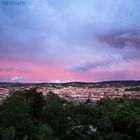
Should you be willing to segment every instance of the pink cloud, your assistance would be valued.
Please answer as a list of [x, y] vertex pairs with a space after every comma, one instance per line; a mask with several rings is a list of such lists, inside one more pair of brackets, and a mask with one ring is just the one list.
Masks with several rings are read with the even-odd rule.
[[[66, 71], [65, 68], [66, 65], [62, 64], [49, 64], [44, 62], [22, 61], [17, 60], [15, 61], [11, 60], [0, 61], [0, 64], [4, 67], [12, 67], [15, 69], [11, 71], [6, 73], [5, 71], [0, 71], [0, 79], [7, 80], [11, 80], [11, 78], [16, 77], [24, 77], [24, 81], [28, 82], [29, 81], [33, 82], [36, 81], [48, 81], [57, 80], [66, 81], [64, 80], [71, 81], [95, 81], [114, 80], [136, 80], [140, 79], [140, 60], [138, 59], [125, 63], [127, 62], [123, 63], [123, 62], [115, 66], [110, 67], [103, 69], [97, 69], [90, 71], [85, 72], [83, 73], [79, 72], [79, 73], [76, 72]], [[31, 73], [22, 73], [18, 70], [22, 67], [26, 68], [32, 71]]]

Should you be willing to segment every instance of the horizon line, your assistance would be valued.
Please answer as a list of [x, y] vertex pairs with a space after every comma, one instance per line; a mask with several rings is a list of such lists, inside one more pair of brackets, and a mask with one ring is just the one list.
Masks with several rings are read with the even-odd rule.
[[110, 80], [96, 81], [66, 81], [62, 82], [64, 81], [58, 82], [54, 82], [48, 81], [44, 82], [46, 81], [40, 82], [42, 81], [38, 82], [27, 82], [13, 81], [0, 81], [0, 83], [11, 83], [26, 84], [58, 84], [73, 83], [95, 83], [110, 82], [130, 82], [131, 81], [140, 82], [140, 78], [139, 80]]

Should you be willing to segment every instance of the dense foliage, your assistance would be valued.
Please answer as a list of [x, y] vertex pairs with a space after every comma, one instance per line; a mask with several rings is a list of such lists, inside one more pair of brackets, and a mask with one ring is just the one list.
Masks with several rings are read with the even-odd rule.
[[126, 97], [121, 99], [113, 99], [115, 100], [108, 99], [104, 99], [100, 101], [95, 105], [89, 104], [83, 104], [75, 105], [71, 103], [67, 103], [66, 101], [61, 99], [56, 95], [52, 92], [48, 93], [47, 99], [39, 93], [34, 89], [26, 91], [19, 91], [11, 94], [0, 107], [0, 139], [3, 140], [140, 140], [140, 100], [134, 99], [130, 99]]

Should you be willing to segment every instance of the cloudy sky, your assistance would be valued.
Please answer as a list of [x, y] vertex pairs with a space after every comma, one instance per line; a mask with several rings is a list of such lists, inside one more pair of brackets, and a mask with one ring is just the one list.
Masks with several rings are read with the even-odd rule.
[[140, 4], [140, 0], [25, 0], [26, 4], [17, 6], [4, 5], [0, 4], [0, 81], [19, 81], [23, 82], [52, 81], [93, 81], [116, 80], [140, 80], [140, 11], [139, 13]]

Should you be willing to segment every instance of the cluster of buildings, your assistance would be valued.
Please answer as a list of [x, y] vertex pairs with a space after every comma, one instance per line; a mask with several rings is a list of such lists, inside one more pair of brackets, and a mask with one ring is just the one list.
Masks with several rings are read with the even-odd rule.
[[[114, 87], [112, 86], [100, 88], [96, 87], [92, 88], [88, 87], [80, 87], [66, 86], [68, 87], [51, 88], [44, 87], [39, 89], [39, 91], [43, 93], [44, 96], [46, 96], [49, 91], [51, 91], [56, 94], [60, 97], [63, 98], [68, 101], [73, 102], [83, 103], [87, 102], [96, 103], [94, 102], [98, 101], [103, 98], [112, 98], [110, 99], [116, 98], [120, 98], [124, 96], [126, 96], [130, 98], [136, 98], [140, 99], [140, 91], [127, 91], [128, 87]], [[131, 88], [130, 86], [129, 88]]]
[[0, 87], [0, 105], [9, 95], [10, 97], [10, 93], [17, 91], [25, 90], [28, 88], [22, 87], [18, 87], [10, 86], [8, 87]]
[[4, 99], [5, 101], [5, 99], [9, 94], [9, 89], [7, 88], [0, 88], [0, 103], [4, 102], [3, 101]]
[[[44, 96], [47, 96], [48, 92], [51, 91], [56, 94], [60, 97], [70, 102], [79, 103], [84, 103], [88, 102], [92, 103], [96, 103], [96, 101], [98, 101], [103, 98], [120, 98], [124, 96], [127, 96], [131, 98], [136, 98], [140, 99], [140, 91], [136, 91], [126, 90], [127, 89], [131, 89], [131, 87], [123, 87], [125, 86], [118, 87], [112, 86], [96, 87], [84, 87], [66, 86], [59, 86], [61, 85], [55, 87], [51, 86], [33, 86], [29, 85], [31, 86], [18, 86], [14, 87], [14, 86], [0, 88], [0, 103], [9, 96], [10, 93], [16, 91], [24, 90], [28, 90], [36, 87], [38, 92], [42, 92]], [[140, 86], [136, 86], [136, 88], [140, 88]]]

